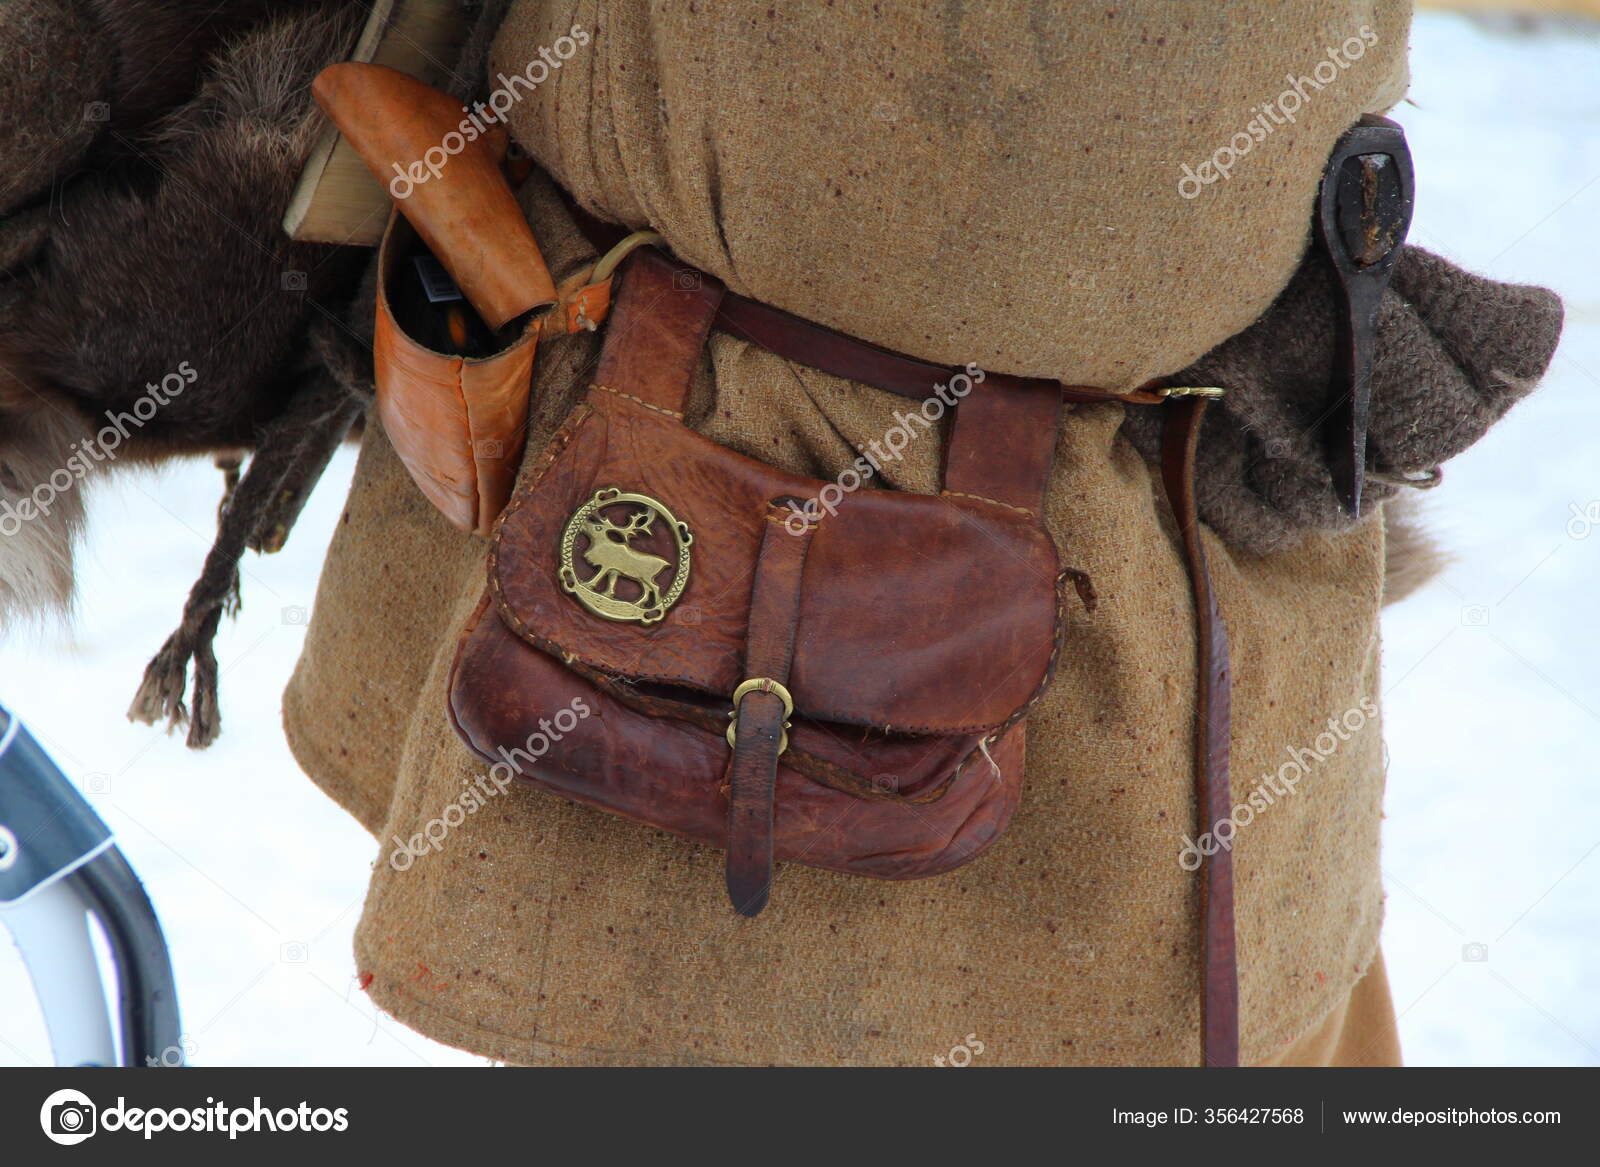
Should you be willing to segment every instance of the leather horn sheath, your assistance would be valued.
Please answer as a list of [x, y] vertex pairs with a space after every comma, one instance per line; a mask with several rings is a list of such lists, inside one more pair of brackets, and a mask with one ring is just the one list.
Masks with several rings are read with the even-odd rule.
[[[312, 83], [315, 100], [390, 193], [395, 203], [450, 274], [479, 315], [494, 329], [557, 298], [557, 291], [533, 234], [500, 167], [505, 135], [479, 132], [462, 106], [449, 96], [389, 67], [343, 62], [324, 69]], [[447, 148], [459, 139], [464, 145], [453, 154]]]

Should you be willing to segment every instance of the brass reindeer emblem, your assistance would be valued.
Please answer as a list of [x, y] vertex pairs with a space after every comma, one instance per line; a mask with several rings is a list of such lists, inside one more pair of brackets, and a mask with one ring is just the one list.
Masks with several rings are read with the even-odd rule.
[[[588, 610], [608, 620], [651, 624], [661, 620], [683, 592], [689, 579], [691, 532], [664, 505], [649, 496], [608, 487], [598, 491], [568, 519], [561, 538], [559, 578], [562, 587]], [[673, 538], [673, 559], [634, 547], [635, 540], [653, 534], [659, 520]], [[586, 578], [580, 578], [576, 564], [579, 558], [594, 571]], [[637, 595], [619, 595], [619, 584]], [[663, 585], [662, 576], [670, 569], [670, 581]], [[580, 553], [579, 536], [587, 541]]]

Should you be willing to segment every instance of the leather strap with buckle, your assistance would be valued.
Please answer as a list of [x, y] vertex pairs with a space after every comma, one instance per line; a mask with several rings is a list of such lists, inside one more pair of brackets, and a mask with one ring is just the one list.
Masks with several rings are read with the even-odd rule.
[[725, 878], [729, 899], [738, 913], [752, 918], [766, 906], [773, 875], [773, 818], [779, 759], [788, 747], [789, 718], [794, 712], [794, 701], [784, 683], [790, 672], [799, 617], [802, 573], [816, 522], [805, 522], [797, 533], [784, 528], [793, 511], [786, 500], [772, 500], [761, 544], [752, 595], [745, 665], [749, 678], [735, 689], [728, 733], [730, 756], [726, 780], [730, 791]]

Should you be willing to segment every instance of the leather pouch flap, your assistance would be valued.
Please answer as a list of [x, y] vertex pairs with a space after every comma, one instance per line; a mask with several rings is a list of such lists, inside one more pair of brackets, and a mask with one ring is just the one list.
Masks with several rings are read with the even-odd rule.
[[[597, 386], [524, 478], [499, 526], [491, 559], [491, 584], [501, 618], [523, 639], [561, 659], [637, 684], [692, 690], [724, 702], [741, 682], [755, 561], [772, 498], [816, 499], [826, 484], [772, 468], [707, 440], [683, 426], [677, 415]], [[864, 489], [845, 496], [832, 513], [822, 512], [804, 571], [797, 637], [789, 685], [799, 717], [911, 734], [978, 733], [1004, 725], [1031, 702], [1051, 671], [1057, 639], [1059, 587], [1055, 546], [1032, 514], [986, 500]], [[656, 618], [647, 623], [604, 618], [579, 600], [574, 583], [604, 607], [608, 587], [622, 608], [642, 600]], [[661, 507], [652, 521], [624, 500], [607, 505], [601, 491], [651, 498]], [[621, 575], [606, 575], [621, 556]]]

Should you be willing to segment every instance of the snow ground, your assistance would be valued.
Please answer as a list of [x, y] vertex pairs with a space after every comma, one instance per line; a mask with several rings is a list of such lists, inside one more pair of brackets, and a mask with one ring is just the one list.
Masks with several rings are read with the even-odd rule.
[[[1591, 990], [1600, 941], [1600, 695], [1600, 625], [1587, 602], [1600, 569], [1600, 480], [1593, 453], [1600, 375], [1600, 95], [1600, 27], [1547, 26], [1525, 35], [1426, 12], [1415, 26], [1413, 106], [1400, 109], [1422, 173], [1415, 239], [1470, 268], [1502, 278], [1550, 284], [1567, 297], [1569, 330], [1548, 382], [1479, 446], [1448, 468], [1446, 485], [1430, 498], [1433, 525], [1459, 559], [1444, 579], [1386, 615], [1386, 724], [1391, 760], [1385, 864], [1390, 897], [1385, 946], [1408, 1060], [1415, 1064], [1600, 1064], [1600, 1000]], [[322, 556], [354, 463], [346, 451], [328, 474], [285, 552], [248, 561], [242, 615], [219, 636], [226, 734], [204, 755], [122, 716], [147, 658], [170, 630], [211, 539], [219, 475], [203, 463], [131, 480], [98, 496], [82, 571], [83, 611], [73, 632], [13, 633], [0, 647], [0, 693], [83, 787], [148, 885], [172, 945], [191, 1058], [195, 1064], [481, 1065], [484, 1061], [430, 1042], [380, 1015], [355, 984], [350, 945], [375, 847], [367, 835], [299, 774], [278, 728], [280, 691], [297, 658]], [[0, 1064], [48, 1064], [49, 1047], [16, 952], [0, 944]]]
[[1386, 613], [1385, 722], [1390, 759], [1384, 865], [1389, 896], [1384, 942], [1407, 1060], [1418, 1065], [1600, 1065], [1600, 1005], [1592, 991], [1600, 941], [1600, 811], [1600, 625], [1589, 602], [1600, 571], [1600, 485], [1593, 432], [1600, 415], [1600, 95], [1600, 25], [1530, 36], [1492, 33], [1459, 18], [1430, 14], [1419, 19], [1414, 39], [1412, 107], [1400, 109], [1419, 169], [1416, 240], [1470, 269], [1505, 280], [1546, 284], [1562, 292], [1568, 310], [1565, 337], [1547, 381], [1480, 444], [1446, 468], [1445, 483], [1428, 499], [1432, 527], [1459, 559], [1442, 580]]

